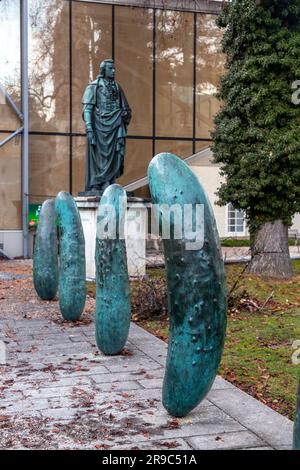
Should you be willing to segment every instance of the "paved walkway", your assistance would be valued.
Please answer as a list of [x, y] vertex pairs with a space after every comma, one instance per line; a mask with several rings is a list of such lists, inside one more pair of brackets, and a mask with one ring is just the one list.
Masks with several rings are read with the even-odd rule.
[[0, 314], [0, 339], [6, 343], [6, 366], [0, 366], [0, 448], [63, 449], [250, 449], [287, 449], [291, 447], [292, 437], [292, 422], [272, 410], [219, 377], [208, 396], [193, 412], [183, 419], [174, 419], [167, 414], [161, 403], [161, 390], [166, 352], [166, 344], [132, 323], [127, 347], [121, 356], [105, 357], [96, 350], [93, 322], [80, 323], [75, 326], [46, 318], [26, 318], [8, 317]]
[[[222, 247], [222, 252], [223, 258], [225, 263], [240, 262], [246, 262], [250, 261], [250, 247]], [[147, 266], [151, 267], [160, 266], [164, 266], [164, 254], [156, 250], [153, 249], [148, 251], [147, 256]], [[299, 245], [295, 246], [289, 246], [290, 257], [293, 259], [300, 259], [300, 246]]]

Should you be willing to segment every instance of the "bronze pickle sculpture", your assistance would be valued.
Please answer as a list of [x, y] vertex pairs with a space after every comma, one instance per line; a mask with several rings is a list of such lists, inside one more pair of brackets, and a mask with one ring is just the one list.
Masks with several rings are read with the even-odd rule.
[[62, 315], [65, 320], [74, 321], [79, 319], [84, 308], [86, 297], [86, 278], [85, 255], [85, 241], [79, 211], [73, 198], [69, 193], [61, 191], [56, 197], [55, 206], [59, 222], [60, 257], [59, 272], [59, 304]]
[[[97, 345], [100, 351], [107, 355], [113, 355], [118, 354], [122, 350], [126, 343], [129, 331], [131, 311], [129, 279], [128, 273], [125, 241], [123, 235], [127, 203], [126, 191], [118, 184], [113, 184], [105, 190], [101, 199], [98, 210], [97, 219], [96, 252], [95, 250], [96, 276], [96, 339]], [[108, 225], [112, 230], [109, 232], [104, 230]]]
[[35, 290], [40, 298], [44, 300], [52, 300], [56, 295], [58, 287], [58, 264], [57, 241], [56, 216], [55, 207], [55, 200], [47, 199], [42, 205], [39, 217], [39, 222], [35, 239], [33, 259], [33, 277]]
[[[169, 206], [178, 205], [183, 210], [185, 204], [190, 206], [194, 216], [198, 204], [204, 206], [204, 228], [203, 245], [196, 249], [186, 249], [190, 234], [183, 223], [182, 236], [178, 239], [173, 235], [176, 228], [174, 222], [175, 218], [171, 216], [171, 238], [163, 240], [166, 269], [169, 304], [170, 329], [166, 367], [163, 385], [163, 405], [170, 414], [177, 417], [184, 417], [203, 400], [214, 382], [222, 354], [226, 327], [226, 314], [227, 306], [224, 267], [214, 215], [208, 199], [198, 179], [187, 165], [178, 157], [169, 153], [161, 153], [153, 158], [148, 169], [149, 183], [153, 204]], [[160, 219], [164, 221], [164, 210], [160, 210]]]

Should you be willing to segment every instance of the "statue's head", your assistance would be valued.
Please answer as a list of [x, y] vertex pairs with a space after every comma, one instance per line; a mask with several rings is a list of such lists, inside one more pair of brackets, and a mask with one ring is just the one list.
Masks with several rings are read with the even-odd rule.
[[114, 79], [115, 73], [115, 68], [114, 61], [111, 59], [104, 59], [100, 64], [100, 75], [103, 79], [104, 78]]

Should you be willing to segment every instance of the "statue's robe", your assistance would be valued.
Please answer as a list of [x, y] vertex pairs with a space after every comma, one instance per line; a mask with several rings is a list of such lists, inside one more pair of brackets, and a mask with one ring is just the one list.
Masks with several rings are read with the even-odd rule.
[[121, 176], [124, 170], [125, 144], [125, 138], [127, 133], [127, 129], [131, 116], [131, 111], [123, 91], [119, 84], [113, 81], [113, 94], [109, 88], [106, 80], [99, 76], [95, 81], [88, 85], [84, 93], [82, 101], [83, 105], [83, 119], [86, 112], [90, 112], [95, 140], [95, 146], [87, 139], [86, 180], [85, 187], [86, 191], [90, 191], [94, 185], [103, 190], [107, 185], [114, 183], [115, 179]]

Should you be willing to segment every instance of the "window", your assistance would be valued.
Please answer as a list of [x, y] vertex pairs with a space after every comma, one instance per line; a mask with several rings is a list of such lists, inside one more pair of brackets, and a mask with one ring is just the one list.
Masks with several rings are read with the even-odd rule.
[[245, 235], [245, 216], [243, 211], [234, 208], [232, 204], [230, 202], [227, 206], [227, 232], [228, 234], [237, 235]]

